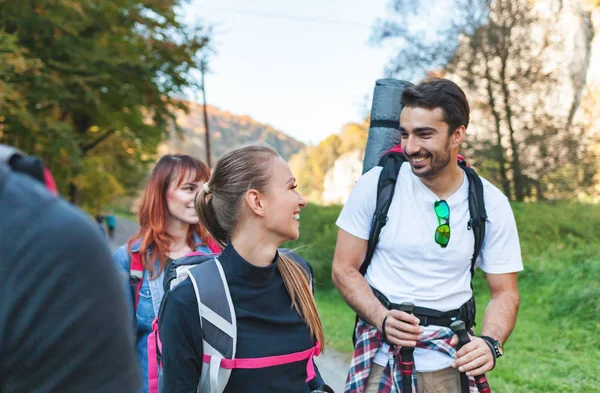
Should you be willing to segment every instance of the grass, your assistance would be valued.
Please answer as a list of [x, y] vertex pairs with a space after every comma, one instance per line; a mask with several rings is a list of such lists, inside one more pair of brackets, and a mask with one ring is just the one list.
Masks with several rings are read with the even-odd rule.
[[347, 306], [342, 297], [337, 290], [329, 289], [327, 290], [317, 291], [315, 295], [317, 304], [322, 318], [323, 327], [325, 334], [325, 339], [326, 347], [335, 349], [340, 352], [349, 353], [353, 352], [352, 336], [355, 320], [355, 313]]
[[[494, 393], [533, 392], [600, 392], [600, 242], [600, 206], [562, 202], [556, 203], [512, 204], [519, 231], [525, 270], [519, 274], [521, 301], [517, 325], [505, 347], [506, 356], [499, 359], [498, 368], [488, 375]], [[301, 238], [286, 246], [294, 248], [313, 265], [317, 287], [317, 301], [322, 317], [328, 345], [342, 352], [352, 352], [351, 335], [355, 315], [331, 284], [330, 271], [337, 230], [334, 223], [340, 210], [339, 206], [324, 207], [309, 205], [302, 213]], [[480, 329], [483, 311], [490, 297], [482, 272], [477, 272], [474, 282], [479, 322], [476, 332]]]

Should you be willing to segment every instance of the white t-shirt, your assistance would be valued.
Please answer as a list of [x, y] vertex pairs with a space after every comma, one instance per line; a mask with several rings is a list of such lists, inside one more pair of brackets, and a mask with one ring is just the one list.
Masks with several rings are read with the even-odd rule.
[[[383, 228], [370, 265], [365, 276], [368, 283], [381, 292], [393, 303], [411, 302], [418, 306], [444, 311], [457, 309], [472, 297], [470, 269], [474, 248], [474, 234], [466, 228], [470, 217], [468, 205], [468, 181], [466, 175], [460, 188], [446, 200], [449, 206], [451, 235], [447, 247], [441, 248], [433, 239], [438, 223], [433, 204], [440, 199], [412, 173], [411, 167], [408, 163], [401, 166], [393, 199], [388, 212], [389, 220]], [[485, 273], [498, 274], [522, 271], [523, 267], [517, 229], [513, 214], [507, 198], [493, 185], [483, 178], [484, 200], [488, 219], [486, 223], [484, 240], [477, 264]], [[356, 184], [336, 223], [343, 230], [362, 239], [368, 240], [377, 197], [377, 184], [382, 167], [375, 167], [363, 175]], [[435, 371], [449, 367], [452, 359], [438, 351], [416, 348], [414, 352], [416, 370], [420, 372]], [[375, 357], [376, 364], [385, 365], [388, 360], [388, 345], [384, 344]], [[426, 336], [440, 328], [432, 325], [423, 328]]]

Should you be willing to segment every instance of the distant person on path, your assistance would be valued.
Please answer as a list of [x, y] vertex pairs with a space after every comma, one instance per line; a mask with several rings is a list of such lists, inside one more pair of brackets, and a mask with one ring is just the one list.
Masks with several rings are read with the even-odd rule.
[[[258, 369], [233, 368], [227, 381], [228, 370], [204, 359], [203, 330], [213, 329], [208, 322], [201, 325], [195, 288], [190, 279], [186, 279], [166, 294], [164, 302], [164, 313], [159, 323], [163, 354], [163, 393], [232, 393], [236, 392], [253, 393], [273, 392], [282, 393], [308, 393], [312, 391], [322, 391], [324, 387], [318, 372], [313, 369], [312, 354], [318, 353], [318, 343], [324, 344], [322, 327], [309, 282], [310, 265], [295, 254], [277, 251], [282, 242], [298, 239], [300, 212], [307, 202], [296, 190], [296, 182], [287, 164], [271, 146], [262, 145], [249, 145], [230, 151], [219, 160], [209, 181], [197, 196], [196, 206], [201, 223], [225, 249], [217, 259], [227, 282], [235, 314], [233, 329], [237, 329], [235, 359], [258, 364]], [[199, 389], [201, 374], [208, 378], [214, 373], [218, 374], [219, 386], [226, 380], [224, 389]], [[265, 358], [292, 354], [295, 360], [288, 360], [271, 367], [264, 366]], [[300, 353], [306, 354], [300, 361], [295, 358]], [[221, 277], [215, 277], [214, 282], [221, 282]]]
[[105, 218], [108, 231], [109, 238], [112, 240], [114, 239], [114, 233], [116, 228], [117, 222], [116, 215], [115, 217], [114, 212], [110, 211], [108, 215]]
[[[0, 144], [0, 277], [2, 281], [0, 288], [0, 392], [13, 393], [135, 393], [141, 385], [139, 371], [136, 363], [131, 325], [117, 272], [111, 261], [110, 252], [91, 219], [78, 209], [52, 194], [44, 187], [43, 176], [37, 179], [28, 172], [16, 171], [17, 161], [31, 158]], [[40, 165], [34, 172], [44, 173]]]
[[[470, 220], [469, 192], [471, 187], [465, 171], [457, 163], [458, 150], [464, 139], [469, 120], [469, 106], [464, 92], [454, 83], [445, 79], [432, 79], [405, 89], [402, 95], [403, 110], [399, 120], [402, 150], [407, 161], [400, 168], [391, 205], [371, 262], [363, 278], [360, 269], [366, 255], [377, 199], [378, 181], [383, 168], [378, 166], [365, 173], [356, 184], [337, 221], [339, 229], [333, 265], [333, 281], [343, 296], [360, 317], [355, 333], [356, 347], [346, 386], [346, 392], [398, 392], [394, 386], [401, 386], [399, 366], [400, 347], [413, 347], [416, 373], [413, 377], [419, 393], [440, 392], [461, 393], [461, 372], [474, 377], [492, 369], [503, 352], [503, 345], [515, 325], [519, 303], [516, 272], [523, 269], [517, 229], [508, 199], [494, 185], [481, 178], [487, 219], [484, 224], [485, 234], [477, 263], [485, 274], [491, 295], [483, 320], [481, 337], [471, 336], [471, 342], [455, 355], [456, 337], [448, 327], [454, 319], [463, 319], [469, 327], [473, 326], [475, 310], [471, 285], [471, 266], [475, 245], [473, 224]], [[397, 310], [402, 302], [411, 302], [418, 308], [413, 315]], [[464, 381], [474, 389], [473, 381]]]
[[105, 217], [102, 212], [99, 208], [95, 217], [96, 222], [98, 226], [102, 233], [102, 234], [106, 235], [106, 231], [104, 225]]
[[[194, 198], [197, 192], [208, 179], [210, 174], [208, 166], [200, 160], [188, 155], [164, 155], [156, 165], [142, 195], [138, 216], [140, 229], [128, 242], [117, 250], [114, 256], [114, 260], [126, 278], [131, 310], [135, 316], [136, 343], [138, 360], [141, 367], [144, 386], [140, 392], [146, 393], [148, 389], [148, 352], [147, 341], [152, 329], [152, 323], [156, 316], [164, 293], [163, 286], [164, 268], [172, 261], [193, 251], [199, 251], [210, 254], [208, 232], [198, 223], [198, 219], [194, 206]], [[144, 272], [139, 272], [141, 279], [141, 286], [132, 288], [130, 284], [135, 281], [136, 270], [132, 268], [132, 256], [142, 262]]]

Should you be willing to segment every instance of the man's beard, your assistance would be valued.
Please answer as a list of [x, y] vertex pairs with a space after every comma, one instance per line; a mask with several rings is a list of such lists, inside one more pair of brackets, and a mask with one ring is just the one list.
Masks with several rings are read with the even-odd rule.
[[409, 156], [404, 153], [406, 159], [417, 157], [424, 157], [429, 158], [429, 169], [424, 172], [415, 172], [415, 169], [411, 166], [412, 171], [417, 177], [428, 178], [432, 178], [437, 176], [443, 169], [447, 167], [450, 162], [451, 156], [449, 147], [450, 141], [448, 140], [444, 149], [441, 153], [433, 154], [426, 150], [424, 150], [425, 156], [421, 153], [418, 155]]

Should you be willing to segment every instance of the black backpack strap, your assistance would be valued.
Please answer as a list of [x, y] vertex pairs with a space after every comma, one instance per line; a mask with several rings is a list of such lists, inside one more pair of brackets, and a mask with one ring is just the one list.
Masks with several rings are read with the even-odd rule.
[[487, 217], [484, 200], [484, 191], [481, 179], [473, 169], [469, 167], [463, 162], [459, 163], [459, 166], [465, 171], [469, 183], [468, 200], [470, 214], [470, 218], [467, 229], [473, 230], [475, 240], [474, 251], [471, 262], [471, 278], [473, 278], [476, 261], [480, 253], [483, 243], [485, 235], [485, 225]]
[[[382, 156], [378, 164], [382, 169], [379, 177], [377, 189], [377, 199], [375, 211], [372, 220], [366, 255], [364, 260], [359, 270], [364, 277], [371, 262], [376, 247], [378, 243], [381, 231], [388, 221], [387, 215], [394, 195], [397, 179], [401, 166], [406, 160], [402, 153], [394, 152], [388, 152]], [[359, 318], [358, 314], [356, 314], [352, 337], [354, 346], [356, 343], [356, 337], [355, 333]]]
[[371, 225], [366, 256], [359, 270], [362, 275], [365, 275], [368, 267], [372, 259], [382, 229], [386, 224], [388, 219], [387, 215], [392, 201], [399, 171], [401, 166], [406, 160], [402, 153], [394, 152], [389, 152], [382, 157], [378, 165], [382, 167], [378, 182], [377, 191], [377, 199], [376, 206]]
[[203, 364], [198, 392], [223, 392], [232, 371], [220, 367], [222, 358], [234, 359], [237, 345], [237, 322], [229, 288], [222, 266], [217, 257], [213, 258], [203, 263], [194, 266], [187, 271], [195, 292], [202, 331], [204, 354], [211, 356], [210, 362]]

